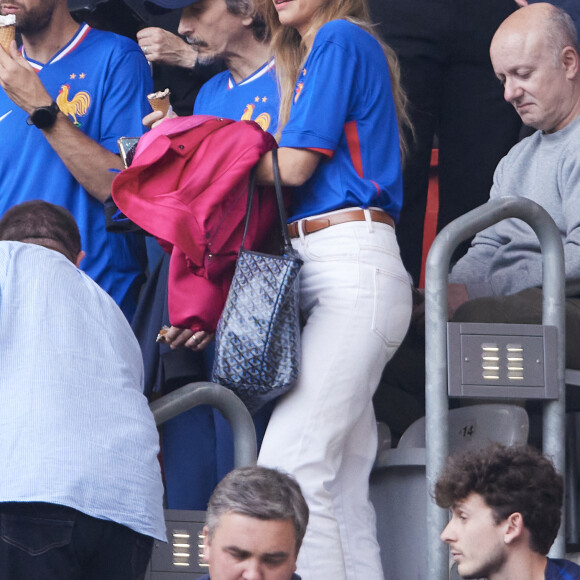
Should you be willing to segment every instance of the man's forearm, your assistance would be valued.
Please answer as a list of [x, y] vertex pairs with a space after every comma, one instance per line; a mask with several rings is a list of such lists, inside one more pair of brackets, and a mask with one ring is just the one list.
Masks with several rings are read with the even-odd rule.
[[[45, 137], [71, 173], [88, 193], [102, 202], [110, 195], [112, 181], [115, 175], [110, 169], [122, 169], [122, 163], [119, 157], [107, 150], [76, 128], [63, 112], [59, 112], [53, 125], [43, 131]], [[53, 99], [49, 94], [36, 73], [30, 65], [16, 49], [14, 41], [11, 46], [9, 55], [0, 49], [0, 85], [15, 104], [30, 115], [36, 108], [49, 106]]]
[[89, 194], [102, 202], [110, 195], [112, 182], [118, 170], [124, 169], [120, 157], [106, 149], [76, 128], [63, 113], [59, 113], [55, 124], [43, 132], [48, 141], [72, 175]]

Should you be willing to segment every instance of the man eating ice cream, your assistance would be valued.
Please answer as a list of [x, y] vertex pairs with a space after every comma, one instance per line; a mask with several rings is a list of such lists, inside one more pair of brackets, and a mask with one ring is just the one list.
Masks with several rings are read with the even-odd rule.
[[0, 15], [13, 20], [23, 42], [19, 52], [14, 41], [0, 55], [0, 216], [9, 208], [21, 202], [39, 198], [65, 206], [74, 215], [86, 244], [88, 257], [82, 268], [111, 295], [130, 319], [134, 311], [137, 292], [142, 279], [140, 260], [141, 241], [129, 234], [106, 234], [102, 203], [110, 194], [112, 179], [123, 164], [116, 154], [118, 138], [125, 135], [139, 136], [142, 132], [141, 118], [150, 111], [146, 96], [152, 89], [149, 67], [137, 45], [124, 37], [92, 29], [88, 25], [75, 22], [68, 10], [67, 0], [12, 0], [0, 2]]

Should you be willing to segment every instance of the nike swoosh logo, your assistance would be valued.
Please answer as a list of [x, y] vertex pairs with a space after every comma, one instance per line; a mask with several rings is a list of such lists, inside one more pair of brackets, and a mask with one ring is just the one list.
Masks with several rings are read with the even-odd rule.
[[8, 115], [12, 113], [12, 110], [9, 111], [2, 116], [0, 118], [0, 122], [4, 120]]

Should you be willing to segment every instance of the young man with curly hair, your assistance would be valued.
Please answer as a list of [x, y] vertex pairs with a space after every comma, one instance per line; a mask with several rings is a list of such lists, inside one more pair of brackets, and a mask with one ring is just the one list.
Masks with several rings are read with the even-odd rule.
[[531, 447], [508, 447], [493, 445], [483, 451], [470, 453], [458, 458], [450, 458], [435, 487], [435, 500], [440, 507], [450, 508], [452, 517], [440, 536], [443, 542], [448, 543], [460, 576], [468, 579], [483, 578], [493, 580], [580, 580], [580, 567], [570, 561], [547, 558], [547, 554], [557, 534], [560, 525], [563, 496], [563, 481], [550, 460]]

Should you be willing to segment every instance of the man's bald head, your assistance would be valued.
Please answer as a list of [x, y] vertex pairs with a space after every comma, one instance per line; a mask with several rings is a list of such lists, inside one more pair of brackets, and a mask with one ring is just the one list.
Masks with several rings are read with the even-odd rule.
[[525, 124], [547, 132], [554, 132], [563, 128], [580, 114], [580, 92], [579, 51], [576, 29], [569, 15], [551, 4], [537, 3], [520, 9], [513, 13], [501, 24], [492, 40], [490, 54], [495, 73], [504, 86], [504, 98], [513, 105]]
[[512, 35], [523, 35], [538, 34], [542, 36], [551, 47], [556, 58], [566, 46], [570, 46], [580, 53], [576, 28], [572, 19], [566, 12], [549, 3], [544, 2], [529, 5], [512, 13], [499, 27], [492, 40], [491, 49], [493, 51], [494, 44]]

